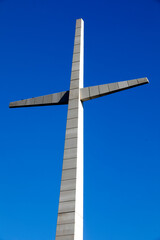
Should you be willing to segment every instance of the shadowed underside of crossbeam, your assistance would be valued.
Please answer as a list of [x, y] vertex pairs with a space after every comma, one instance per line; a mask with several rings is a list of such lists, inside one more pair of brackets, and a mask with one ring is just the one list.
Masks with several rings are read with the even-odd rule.
[[46, 95], [38, 97], [35, 97], [18, 101], [12, 102], [9, 105], [10, 108], [25, 107], [39, 106], [54, 105], [59, 105], [68, 104], [69, 95], [69, 91], [63, 91], [65, 92], [53, 93], [55, 94]]
[[[141, 78], [137, 79], [125, 81], [113, 83], [88, 87], [80, 89], [80, 97], [81, 101], [85, 101], [107, 95], [120, 91], [149, 83], [148, 79], [146, 78]], [[43, 96], [26, 99], [18, 101], [12, 102], [9, 105], [10, 108], [25, 107], [38, 106], [55, 105], [59, 105], [68, 104], [69, 95], [69, 91], [63, 91], [65, 92], [61, 92]]]

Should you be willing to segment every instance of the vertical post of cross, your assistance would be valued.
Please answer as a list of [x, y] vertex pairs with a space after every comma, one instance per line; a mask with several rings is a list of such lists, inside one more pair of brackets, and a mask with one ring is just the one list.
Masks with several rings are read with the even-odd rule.
[[83, 104], [80, 99], [80, 88], [83, 88], [83, 63], [84, 41], [84, 23], [82, 19], [76, 20], [76, 25], [72, 66], [68, 107], [67, 121], [66, 130], [63, 163], [60, 194], [58, 214], [56, 234], [56, 240], [83, 240]]

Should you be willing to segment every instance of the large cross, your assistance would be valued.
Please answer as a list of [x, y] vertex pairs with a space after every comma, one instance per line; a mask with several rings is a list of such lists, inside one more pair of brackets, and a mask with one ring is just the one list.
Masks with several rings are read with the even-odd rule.
[[81, 19], [77, 19], [76, 22], [72, 67], [70, 85], [70, 90], [68, 91], [51, 94], [33, 98], [31, 98], [10, 103], [9, 108], [22, 107], [41, 106], [52, 105], [68, 104], [67, 124], [66, 127], [65, 142], [62, 173], [58, 213], [56, 233], [55, 240], [83, 240], [83, 102], [89, 100], [114, 93], [120, 91], [130, 88], [148, 83], [148, 78], [141, 78], [132, 80], [113, 83], [89, 87], [83, 88], [83, 62], [84, 40], [84, 21]]

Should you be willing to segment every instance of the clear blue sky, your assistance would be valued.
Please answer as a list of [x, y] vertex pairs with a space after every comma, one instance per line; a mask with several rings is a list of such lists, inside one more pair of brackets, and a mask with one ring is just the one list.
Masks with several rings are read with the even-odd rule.
[[69, 89], [75, 22], [76, 18], [84, 18], [85, 27], [84, 86], [89, 86], [144, 77], [148, 77], [150, 84], [90, 101], [84, 104], [84, 144], [84, 240], [160, 240], [160, 234], [160, 93], [160, 0], [133, 0], [80, 1], [23, 0], [0, 0], [0, 107], [1, 111], [0, 122], [0, 240], [53, 240], [55, 236], [62, 163], [67, 111], [67, 106], [57, 106], [17, 109], [9, 109], [8, 106], [10, 101], [48, 94]]

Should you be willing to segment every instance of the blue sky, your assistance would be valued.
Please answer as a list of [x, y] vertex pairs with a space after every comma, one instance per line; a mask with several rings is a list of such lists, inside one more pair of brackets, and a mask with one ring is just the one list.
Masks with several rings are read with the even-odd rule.
[[53, 240], [55, 236], [62, 163], [67, 111], [67, 106], [54, 106], [20, 109], [9, 109], [8, 106], [10, 101], [48, 94], [69, 89], [75, 22], [76, 18], [83, 18], [85, 25], [84, 86], [88, 86], [133, 79], [143, 77], [148, 77], [150, 84], [90, 101], [84, 103], [84, 240], [160, 240], [160, 140], [160, 99], [159, 95], [160, 81], [160, 0], [112, 1], [83, 1], [19, 0], [0, 0], [0, 102], [1, 111], [0, 126], [0, 240]]

